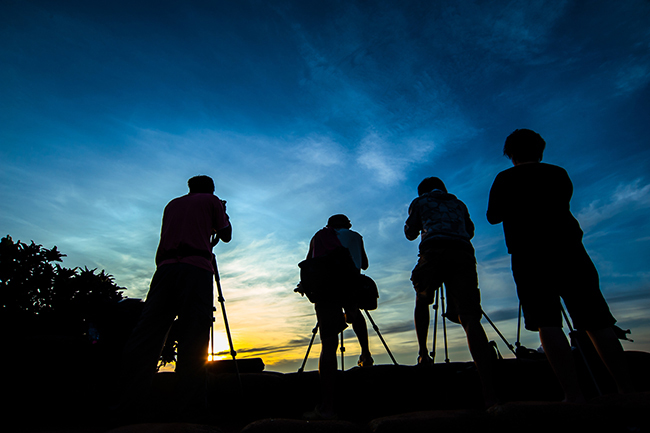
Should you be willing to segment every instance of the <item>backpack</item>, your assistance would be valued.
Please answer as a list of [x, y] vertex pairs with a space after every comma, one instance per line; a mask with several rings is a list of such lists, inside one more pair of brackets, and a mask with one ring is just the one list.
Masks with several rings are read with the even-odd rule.
[[368, 276], [359, 272], [355, 265], [348, 249], [344, 247], [338, 247], [326, 255], [307, 259], [299, 263], [301, 281], [295, 291], [302, 295], [306, 295], [312, 303], [321, 302], [331, 302], [343, 305], [353, 305], [362, 310], [373, 310], [377, 308], [378, 291], [376, 283]]
[[364, 274], [360, 274], [357, 278], [357, 283], [354, 291], [355, 295], [355, 305], [361, 310], [374, 310], [377, 308], [378, 290], [376, 283], [368, 276]]
[[309, 258], [299, 263], [300, 273], [300, 284], [295, 291], [307, 296], [312, 303], [321, 302], [334, 302], [342, 305], [348, 302], [351, 295], [359, 274], [348, 249], [344, 247], [338, 247], [325, 255], [313, 258]]

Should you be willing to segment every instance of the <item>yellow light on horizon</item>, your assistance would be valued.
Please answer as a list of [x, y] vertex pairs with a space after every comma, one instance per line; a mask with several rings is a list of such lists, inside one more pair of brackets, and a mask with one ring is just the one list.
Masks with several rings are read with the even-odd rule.
[[[208, 361], [215, 361], [225, 359], [229, 357], [230, 348], [227, 337], [223, 331], [211, 333], [210, 341], [210, 345], [208, 347]], [[221, 353], [225, 351], [225, 355], [217, 355], [217, 353]], [[214, 346], [213, 344], [212, 337], [214, 337]]]

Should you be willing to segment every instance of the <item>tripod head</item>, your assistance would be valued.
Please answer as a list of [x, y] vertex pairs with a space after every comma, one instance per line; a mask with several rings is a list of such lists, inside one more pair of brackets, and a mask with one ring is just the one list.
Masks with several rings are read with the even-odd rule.
[[302, 287], [301, 283], [298, 283], [296, 288], [293, 290], [295, 293], [299, 293], [302, 296], [304, 296], [306, 292], [305, 293], [305, 289]]

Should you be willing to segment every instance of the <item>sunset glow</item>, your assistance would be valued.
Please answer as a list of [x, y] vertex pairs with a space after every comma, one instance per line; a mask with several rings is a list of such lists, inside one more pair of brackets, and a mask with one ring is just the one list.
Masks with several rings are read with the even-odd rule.
[[[518, 303], [501, 226], [490, 226], [485, 217], [489, 190], [496, 174], [512, 165], [501, 153], [505, 138], [518, 127], [538, 131], [548, 143], [543, 161], [565, 167], [575, 186], [570, 208], [585, 230], [584, 243], [599, 272], [602, 290], [620, 327], [631, 330], [633, 342], [623, 341], [626, 350], [650, 351], [650, 218], [650, 146], [647, 123], [650, 116], [650, 2], [642, 0], [611, 2], [547, 1], [523, 2], [433, 1], [233, 1], [162, 2], [0, 1], [0, 234], [64, 252], [63, 266], [105, 269], [130, 298], [145, 298], [153, 274], [163, 209], [170, 200], [187, 193], [187, 179], [200, 173], [212, 176], [233, 224], [232, 242], [215, 246], [229, 324], [238, 359], [260, 357], [271, 371], [296, 372], [304, 358], [316, 321], [312, 303], [294, 292], [311, 237], [336, 213], [346, 214], [363, 238], [369, 261], [368, 275], [376, 281], [380, 294], [378, 310], [370, 312], [399, 364], [416, 364], [417, 348], [413, 320], [414, 292], [409, 278], [418, 256], [418, 241], [408, 242], [402, 229], [421, 179], [436, 175], [466, 204], [477, 231], [474, 238], [483, 308], [512, 344], [517, 340]], [[448, 323], [450, 359], [457, 362], [471, 360], [462, 328]], [[221, 359], [231, 357], [219, 303], [215, 303], [215, 350]], [[345, 331], [346, 367], [355, 365], [359, 349], [351, 328]], [[371, 351], [378, 365], [391, 362], [375, 333], [369, 325]], [[316, 336], [306, 369], [316, 369], [321, 340]], [[521, 344], [534, 349], [540, 344], [536, 333], [522, 331]], [[483, 321], [490, 340], [496, 340], [503, 356], [512, 356], [491, 327]]]

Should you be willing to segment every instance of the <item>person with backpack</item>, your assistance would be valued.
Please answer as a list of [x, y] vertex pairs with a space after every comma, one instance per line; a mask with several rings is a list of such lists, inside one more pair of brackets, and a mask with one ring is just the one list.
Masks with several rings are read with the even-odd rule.
[[321, 383], [322, 401], [313, 411], [304, 415], [307, 419], [336, 419], [335, 404], [335, 396], [336, 389], [335, 378], [337, 367], [336, 352], [339, 344], [338, 335], [351, 323], [361, 348], [361, 354], [358, 361], [359, 367], [369, 367], [375, 364], [369, 349], [367, 325], [365, 319], [354, 301], [354, 290], [359, 281], [360, 270], [368, 269], [368, 261], [361, 234], [351, 230], [351, 223], [348, 217], [341, 213], [328, 218], [327, 226], [317, 232], [311, 239], [307, 260], [321, 258], [328, 260], [327, 276], [321, 290], [314, 299], [314, 305], [317, 317], [321, 344], [321, 351], [319, 361], [319, 374]]

